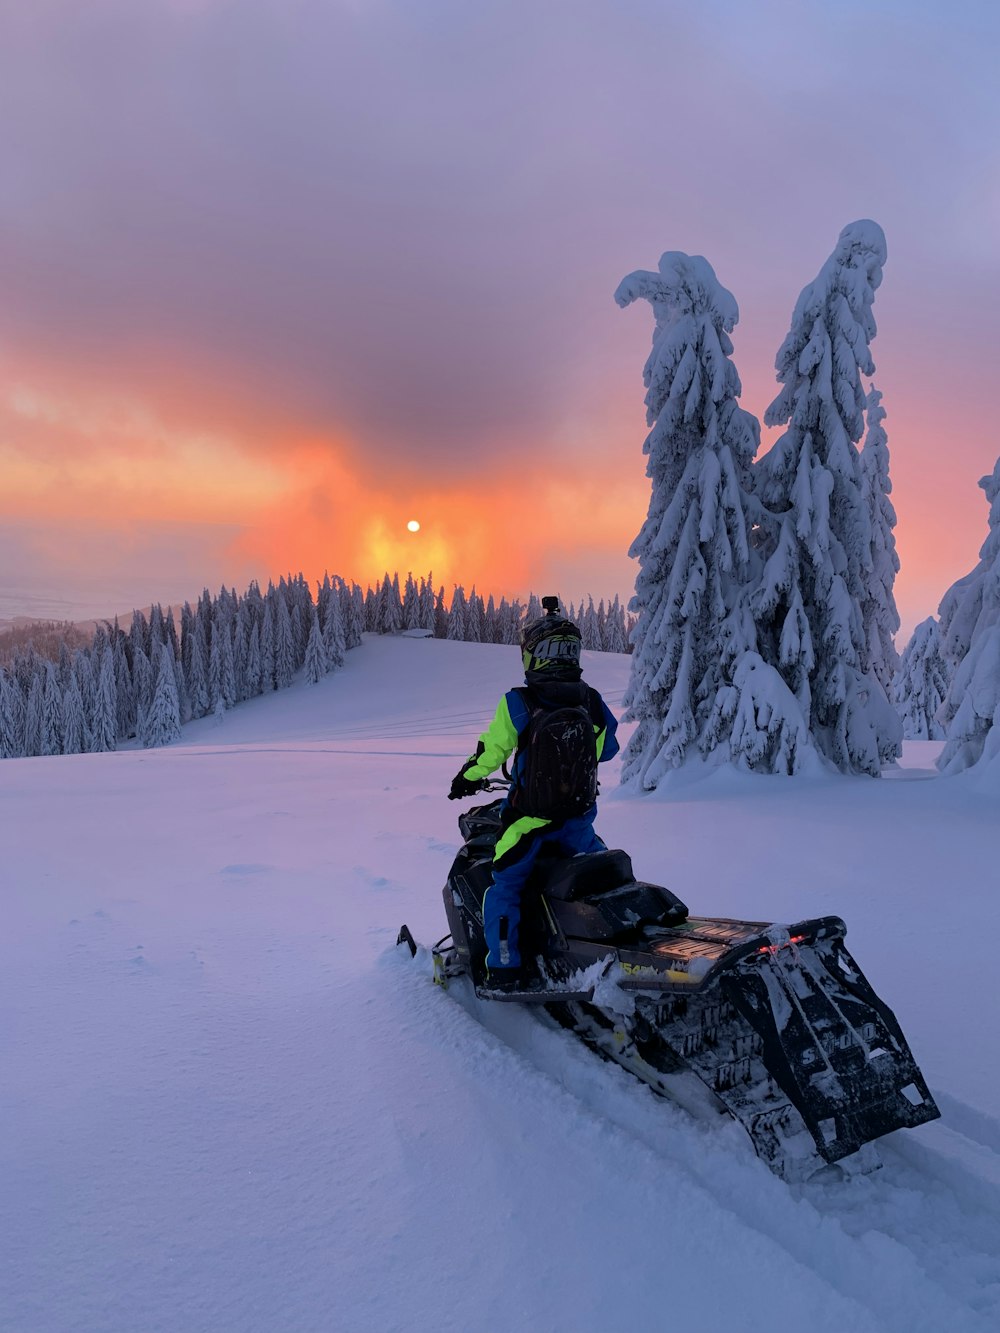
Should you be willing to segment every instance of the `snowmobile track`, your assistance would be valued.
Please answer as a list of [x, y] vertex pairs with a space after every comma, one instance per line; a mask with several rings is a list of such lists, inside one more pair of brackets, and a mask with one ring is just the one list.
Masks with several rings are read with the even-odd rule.
[[[658, 1096], [610, 1059], [595, 1061], [591, 1052], [540, 1007], [499, 1006], [477, 998], [467, 978], [450, 980], [447, 993], [479, 1025], [616, 1130], [642, 1143], [673, 1169], [682, 1172], [753, 1228], [785, 1247], [793, 1259], [815, 1269], [816, 1235], [822, 1233], [823, 1277], [842, 1294], [863, 1304], [890, 1329], [905, 1327], [913, 1333], [993, 1333], [1000, 1324], [1000, 1154], [949, 1124], [949, 1117], [906, 1134], [898, 1131], [878, 1141], [882, 1169], [848, 1176], [837, 1165], [802, 1183], [787, 1183], [777, 1178], [755, 1154], [741, 1128], [696, 1092], [687, 1103]], [[980, 1176], [984, 1154], [993, 1158], [998, 1174], [995, 1184]], [[974, 1121], [979, 1113], [946, 1097], [948, 1108], [960, 1108]], [[901, 1322], [902, 1291], [914, 1307]]]

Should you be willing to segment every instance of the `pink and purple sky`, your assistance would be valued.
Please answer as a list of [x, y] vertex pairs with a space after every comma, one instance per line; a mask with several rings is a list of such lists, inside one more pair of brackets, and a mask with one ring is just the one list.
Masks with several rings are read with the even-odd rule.
[[365, 583], [396, 567], [498, 593], [630, 594], [636, 570], [625, 554], [646, 513], [642, 367], [653, 326], [645, 305], [621, 313], [611, 299], [620, 278], [672, 248], [705, 255], [741, 305], [734, 352], [747, 408], [761, 415], [776, 391], [772, 364], [797, 298], [850, 220], [871, 216], [886, 230], [889, 256], [876, 304], [875, 382], [884, 393], [902, 569], [895, 588], [905, 636], [976, 559], [988, 513], [976, 483], [1000, 453], [992, 406], [1000, 300], [1000, 18], [981, 3], [621, 0], [0, 0], [0, 613], [105, 614], [301, 569], [313, 579], [328, 569]]

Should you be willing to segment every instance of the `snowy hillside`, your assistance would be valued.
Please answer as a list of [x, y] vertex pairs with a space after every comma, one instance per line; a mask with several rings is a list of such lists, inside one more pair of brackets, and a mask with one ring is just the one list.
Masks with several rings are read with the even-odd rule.
[[[699, 913], [787, 919], [836, 912], [848, 921], [848, 945], [899, 1019], [943, 1112], [943, 1121], [883, 1141], [880, 1173], [789, 1188], [757, 1161], [735, 1125], [697, 1123], [518, 1007], [478, 1006], [459, 985], [444, 994], [393, 942], [403, 920], [428, 944], [445, 932], [440, 891], [459, 837], [446, 786], [515, 674], [516, 650], [476, 644], [368, 637], [339, 673], [185, 727], [182, 741], [166, 749], [0, 763], [2, 934], [0, 941], [0, 1326], [4, 1333], [273, 1333], [607, 1331], [693, 1327], [705, 1330], [972, 1333], [1000, 1327], [1000, 1078], [996, 1058], [996, 801], [964, 778], [936, 779], [925, 745], [892, 780], [751, 778], [728, 771], [642, 800], [624, 798], [609, 781], [597, 826], [609, 843], [630, 849], [638, 873], [673, 888]], [[615, 707], [626, 685], [627, 658], [585, 654], [586, 675]]]

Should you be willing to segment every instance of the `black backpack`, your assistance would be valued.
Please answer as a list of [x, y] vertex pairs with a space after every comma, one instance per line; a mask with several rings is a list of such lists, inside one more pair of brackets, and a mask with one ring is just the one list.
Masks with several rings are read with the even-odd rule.
[[580, 701], [543, 702], [530, 688], [517, 690], [529, 712], [529, 724], [519, 738], [517, 771], [519, 779], [510, 799], [516, 808], [525, 815], [554, 820], [562, 820], [583, 814], [594, 804], [598, 791], [598, 763], [595, 728], [596, 697], [588, 687], [581, 685], [573, 692]]

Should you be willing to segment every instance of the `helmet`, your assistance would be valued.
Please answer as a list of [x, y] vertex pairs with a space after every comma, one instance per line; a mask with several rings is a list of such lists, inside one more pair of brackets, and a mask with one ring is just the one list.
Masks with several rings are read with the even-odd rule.
[[544, 597], [541, 604], [546, 608], [546, 615], [526, 623], [522, 628], [520, 641], [524, 671], [545, 680], [579, 680], [580, 673], [581, 632], [577, 626], [558, 613], [558, 598]]

